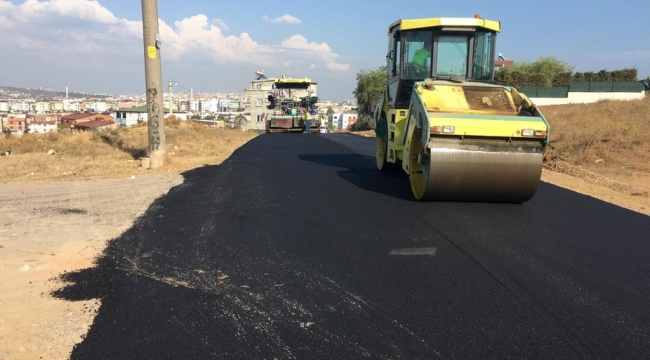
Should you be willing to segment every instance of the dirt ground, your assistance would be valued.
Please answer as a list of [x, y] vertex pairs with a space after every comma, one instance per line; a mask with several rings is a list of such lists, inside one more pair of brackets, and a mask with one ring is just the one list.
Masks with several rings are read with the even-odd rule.
[[100, 305], [99, 300], [69, 302], [52, 298], [49, 293], [62, 285], [54, 279], [63, 273], [90, 267], [94, 258], [100, 254], [108, 241], [118, 236], [132, 225], [134, 219], [144, 212], [153, 201], [174, 186], [182, 183], [183, 177], [177, 174], [158, 174], [131, 178], [83, 181], [0, 184], [0, 315], [0, 359], [67, 359], [74, 345], [82, 340], [91, 324]]
[[[63, 273], [90, 267], [94, 258], [100, 254], [108, 241], [118, 236], [132, 225], [135, 218], [144, 212], [153, 201], [184, 180], [181, 175], [168, 173], [115, 179], [61, 182], [45, 182], [0, 184], [0, 326], [0, 359], [67, 359], [74, 345], [82, 340], [91, 324], [100, 305], [99, 300], [69, 302], [52, 298], [49, 293], [62, 285], [54, 279]], [[650, 216], [649, 175], [645, 174], [615, 180], [580, 170], [556, 172], [544, 168], [542, 181], [558, 185]], [[627, 179], [634, 187], [624, 186]]]

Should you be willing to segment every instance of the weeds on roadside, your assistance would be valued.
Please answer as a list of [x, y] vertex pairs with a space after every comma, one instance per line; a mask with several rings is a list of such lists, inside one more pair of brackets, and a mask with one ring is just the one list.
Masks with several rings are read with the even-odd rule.
[[593, 104], [583, 104], [540, 107], [542, 111], [549, 121], [551, 129], [551, 145], [547, 153], [547, 157], [559, 157], [575, 165], [591, 167], [598, 166], [615, 166], [631, 170], [650, 170], [650, 97], [641, 100], [621, 101], [603, 101]]
[[[5, 173], [0, 173], [0, 181], [27, 180], [27, 179], [40, 180], [63, 178], [93, 178], [131, 176], [134, 171], [140, 171], [138, 159], [148, 154], [148, 128], [146, 122], [132, 127], [109, 130], [99, 130], [76, 134], [69, 132], [54, 132], [43, 134], [27, 134], [20, 136], [0, 137], [0, 151], [9, 151], [12, 155], [5, 158], [3, 165]], [[227, 158], [232, 152], [257, 135], [255, 132], [242, 131], [238, 129], [215, 129], [206, 124], [187, 121], [173, 117], [166, 119], [165, 130], [167, 146], [167, 155], [165, 165], [161, 171], [181, 172], [209, 164], [218, 164]], [[54, 151], [54, 156], [46, 156], [50, 149]]]

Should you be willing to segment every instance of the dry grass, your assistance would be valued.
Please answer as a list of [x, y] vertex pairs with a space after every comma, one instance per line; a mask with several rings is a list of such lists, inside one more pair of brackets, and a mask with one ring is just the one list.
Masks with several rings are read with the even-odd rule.
[[[162, 171], [181, 172], [200, 166], [218, 164], [224, 160], [236, 149], [254, 137], [256, 133], [225, 129], [215, 129], [203, 124], [167, 119], [166, 133], [168, 156], [164, 168], [157, 170], [140, 170], [138, 159], [146, 154], [148, 141], [146, 124], [135, 127], [103, 132], [93, 132], [75, 135], [68, 133], [31, 134], [20, 137], [0, 137], [0, 151], [11, 150], [11, 156], [0, 157], [0, 182], [103, 178], [128, 176]], [[650, 98], [632, 101], [603, 101], [595, 104], [579, 105], [547, 106], [541, 108], [551, 124], [551, 145], [547, 150], [544, 167], [587, 179], [595, 183], [604, 183], [611, 188], [632, 191], [616, 181], [647, 187], [650, 180]], [[374, 131], [357, 133], [366, 136], [374, 136]], [[51, 149], [55, 151], [55, 155], [45, 155]]]
[[[173, 119], [166, 122], [167, 159], [162, 169], [152, 170], [141, 170], [139, 158], [147, 154], [148, 142], [148, 129], [146, 124], [138, 126], [116, 130], [78, 134], [65, 133], [29, 134], [22, 136], [0, 137], [0, 151], [11, 151], [11, 156], [0, 157], [0, 182], [110, 178], [149, 174], [160, 172], [181, 172], [205, 165], [212, 165], [221, 163], [235, 150], [256, 136], [256, 132], [226, 129], [215, 129], [203, 124]], [[46, 155], [50, 149], [55, 151], [55, 155]]]
[[540, 107], [551, 125], [551, 145], [547, 151], [546, 158], [548, 164], [560, 161], [609, 175], [629, 175], [639, 172], [650, 173], [650, 97], [645, 99], [629, 101], [603, 101], [593, 104], [554, 106]]

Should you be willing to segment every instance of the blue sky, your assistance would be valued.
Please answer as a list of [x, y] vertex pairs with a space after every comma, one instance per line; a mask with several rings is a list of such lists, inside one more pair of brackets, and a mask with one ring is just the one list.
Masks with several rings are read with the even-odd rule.
[[[650, 0], [608, 1], [562, 1], [550, 0], [535, 2], [489, 1], [429, 1], [416, 0], [393, 2], [382, 0], [347, 1], [238, 1], [158, 0], [162, 49], [162, 74], [164, 82], [171, 78], [180, 85], [174, 92], [188, 92], [183, 88], [191, 88], [196, 92], [243, 92], [259, 68], [268, 76], [310, 77], [319, 83], [319, 96], [324, 99], [337, 100], [353, 99], [357, 73], [362, 70], [374, 70], [385, 63], [387, 25], [400, 18], [444, 17], [471, 17], [478, 13], [485, 18], [502, 21], [502, 31], [497, 38], [497, 50], [510, 60], [533, 61], [542, 56], [553, 56], [574, 66], [574, 71], [596, 71], [638, 67], [640, 79], [650, 76], [650, 42], [647, 38], [650, 25]], [[0, 0], [0, 46], [1, 58], [0, 85], [27, 87], [37, 86], [86, 92], [117, 94], [144, 94], [144, 57], [142, 39], [141, 2], [134, 0], [42, 0], [12, 1]]]

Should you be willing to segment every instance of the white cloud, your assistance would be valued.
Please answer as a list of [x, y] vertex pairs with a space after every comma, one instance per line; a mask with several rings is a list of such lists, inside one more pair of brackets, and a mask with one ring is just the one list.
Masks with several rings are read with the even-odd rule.
[[112, 12], [100, 5], [99, 1], [79, 0], [52, 0], [48, 1], [26, 0], [22, 5], [14, 5], [9, 2], [5, 2], [0, 8], [3, 12], [7, 9], [15, 13], [15, 20], [19, 22], [24, 22], [31, 21], [38, 18], [52, 16], [60, 16], [76, 18], [106, 24], [112, 24], [117, 22], [117, 19]]
[[281, 42], [282, 46], [288, 49], [308, 52], [313, 57], [317, 57], [325, 61], [327, 65], [327, 69], [334, 71], [346, 71], [350, 68], [348, 64], [339, 64], [334, 59], [339, 57], [339, 55], [332, 52], [328, 44], [324, 42], [323, 43], [309, 42], [303, 35], [294, 35], [287, 39]]
[[284, 24], [297, 25], [302, 23], [303, 22], [299, 19], [291, 15], [285, 14], [281, 16], [273, 19], [270, 18], [266, 15], [263, 16], [263, 19], [268, 22], [274, 24]]
[[219, 19], [215, 19], [213, 20], [212, 21], [212, 25], [217, 27], [224, 32], [226, 32], [230, 31], [229, 27], [227, 25], [223, 20]]
[[331, 53], [330, 47], [325, 43], [318, 44], [314, 42], [310, 42], [304, 37], [300, 35], [294, 35], [287, 39], [282, 41], [281, 44], [282, 46], [290, 49], [305, 50], [317, 52], [327, 53]]
[[[22, 49], [37, 57], [46, 59], [55, 56], [63, 60], [80, 55], [88, 62], [100, 60], [111, 63], [107, 59], [117, 56], [139, 62], [142, 56], [142, 21], [119, 18], [95, 0], [27, 0], [21, 4], [14, 4], [10, 1], [0, 0], [0, 25], [5, 41], [0, 42], [0, 50]], [[163, 59], [188, 63], [209, 61], [220, 64], [249, 64], [256, 67], [287, 67], [289, 63], [296, 70], [320, 67], [335, 71], [345, 71], [349, 69], [348, 64], [340, 64], [335, 61], [338, 57], [326, 42], [311, 42], [301, 35], [294, 35], [276, 44], [260, 44], [245, 32], [236, 35], [226, 34], [231, 30], [223, 19], [209, 19], [206, 15], [198, 14], [169, 24], [161, 20], [158, 25], [162, 42], [161, 52]], [[268, 19], [269, 22], [281, 24], [300, 24], [301, 20], [286, 14], [274, 19]]]
[[328, 61], [327, 63], [327, 67], [329, 70], [336, 71], [345, 71], [349, 70], [349, 65], [347, 64], [340, 64], [333, 61]]

